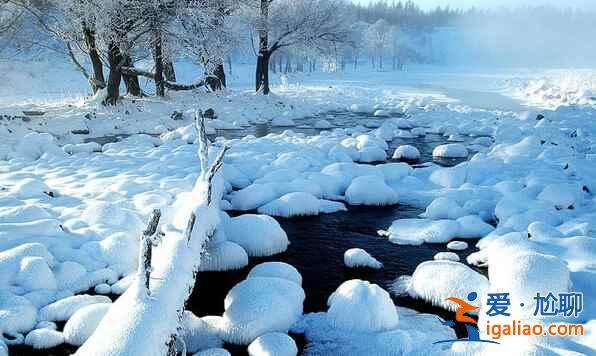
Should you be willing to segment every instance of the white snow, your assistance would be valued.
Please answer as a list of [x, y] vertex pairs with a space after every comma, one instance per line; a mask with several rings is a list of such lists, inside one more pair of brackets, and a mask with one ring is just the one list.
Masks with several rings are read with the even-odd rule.
[[376, 205], [380, 206], [385, 205], [392, 205], [398, 203], [398, 194], [390, 187], [386, 184], [382, 177], [375, 175], [369, 175], [365, 176], [361, 176], [354, 179], [345, 192], [347, 202], [352, 205]]
[[42, 308], [39, 312], [39, 316], [40, 320], [55, 321], [63, 321], [67, 320], [79, 310], [84, 307], [95, 304], [107, 304], [111, 303], [110, 298], [106, 296], [76, 295], [59, 300]]
[[44, 328], [39, 329], [35, 329], [28, 333], [25, 339], [25, 344], [31, 346], [35, 349], [45, 349], [52, 348], [61, 344], [65, 342], [65, 338], [62, 332]]
[[224, 301], [225, 310], [221, 324], [221, 336], [226, 342], [245, 345], [249, 344], [263, 334], [274, 331], [287, 332], [302, 314], [305, 295], [301, 287], [293, 281], [281, 278], [267, 277], [251, 277], [239, 283], [231, 289]]
[[344, 282], [338, 288], [328, 299], [329, 309], [327, 313], [327, 319], [330, 325], [341, 329], [362, 332], [370, 332], [381, 331], [396, 328], [399, 322], [398, 314], [390, 296], [387, 292], [377, 285], [364, 281], [355, 279]]
[[279, 278], [288, 280], [294, 282], [301, 287], [302, 283], [302, 276], [295, 267], [286, 263], [280, 262], [264, 262], [252, 268], [248, 274], [246, 278], [253, 278], [264, 277]]
[[420, 154], [419, 150], [415, 147], [411, 145], [402, 145], [398, 147], [397, 147], [394, 152], [392, 156], [393, 159], [416, 160], [420, 159]]
[[453, 143], [455, 144], [446, 144], [435, 147], [432, 153], [433, 157], [442, 158], [464, 158], [468, 156], [468, 152], [465, 146], [461, 144]]
[[200, 269], [202, 271], [225, 271], [239, 269], [247, 266], [249, 262], [249, 258], [247, 253], [242, 246], [230, 241], [222, 241], [215, 244], [210, 244], [202, 259]]
[[375, 269], [379, 269], [382, 268], [382, 263], [380, 262], [363, 249], [357, 248], [352, 248], [344, 251], [344, 265], [351, 268], [362, 267], [367, 267]]
[[436, 260], [447, 260], [457, 262], [461, 261], [460, 260], [459, 256], [456, 253], [452, 252], [439, 252], [433, 256], [433, 259]]
[[209, 316], [201, 318], [197, 317], [192, 312], [186, 311], [182, 315], [181, 327], [182, 331], [180, 335], [186, 344], [187, 352], [192, 353], [207, 349], [220, 348], [223, 346], [223, 341], [219, 336], [219, 323], [221, 319], [220, 317]]
[[248, 347], [248, 354], [251, 356], [296, 356], [298, 353], [298, 349], [293, 339], [286, 334], [278, 332], [270, 332], [262, 335], [255, 339]]
[[262, 214], [273, 216], [289, 217], [298, 216], [317, 215], [320, 213], [330, 213], [347, 210], [343, 203], [320, 199], [310, 193], [304, 192], [292, 192], [294, 193], [289, 193], [258, 208], [257, 211]]
[[329, 129], [333, 127], [335, 127], [327, 120], [322, 119], [315, 122], [314, 127], [318, 129]]
[[283, 252], [287, 249], [289, 242], [286, 234], [277, 221], [269, 216], [265, 215], [247, 214], [232, 218], [224, 224], [224, 228], [229, 241], [236, 243], [246, 250], [249, 256], [268, 256]]
[[396, 244], [409, 245], [419, 245], [425, 243], [444, 243], [456, 237], [459, 231], [460, 226], [456, 221], [450, 220], [407, 219], [400, 219], [393, 222], [387, 231], [379, 231], [379, 234], [389, 237], [389, 241]]
[[468, 248], [468, 244], [466, 242], [462, 241], [452, 241], [447, 244], [447, 249], [452, 250], [461, 251], [459, 250], [464, 250]]

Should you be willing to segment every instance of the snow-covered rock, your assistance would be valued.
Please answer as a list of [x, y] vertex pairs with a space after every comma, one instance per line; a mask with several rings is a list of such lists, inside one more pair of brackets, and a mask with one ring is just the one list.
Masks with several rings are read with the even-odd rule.
[[294, 340], [286, 334], [278, 332], [270, 332], [262, 335], [255, 339], [248, 347], [248, 352], [249, 356], [296, 356], [298, 353], [298, 349]]
[[434, 260], [447, 260], [457, 262], [461, 261], [460, 260], [459, 256], [456, 253], [452, 252], [440, 252], [436, 254], [433, 257]]
[[112, 302], [108, 296], [77, 295], [75, 295], [77, 296], [71, 296], [57, 301], [42, 308], [39, 313], [40, 320], [55, 321], [60, 321], [69, 320], [73, 314], [82, 308], [94, 304], [108, 304]]
[[206, 252], [202, 257], [200, 269], [202, 271], [225, 271], [239, 269], [247, 266], [249, 262], [249, 258], [247, 253], [243, 247], [231, 241], [223, 241], [209, 246]]
[[371, 332], [387, 330], [397, 327], [399, 320], [396, 308], [389, 294], [379, 286], [365, 281], [355, 279], [344, 282], [338, 288], [328, 299], [329, 309], [327, 313], [327, 319], [330, 325], [345, 330], [364, 332]]
[[297, 216], [317, 215], [320, 213], [330, 213], [347, 210], [343, 203], [319, 199], [310, 193], [304, 192], [293, 192], [285, 194], [285, 195], [262, 206], [257, 209], [259, 213], [274, 216], [290, 217]]
[[14, 295], [5, 290], [0, 290], [0, 331], [4, 333], [10, 333], [14, 334], [27, 332], [31, 330], [35, 327], [37, 320], [37, 308], [27, 299], [25, 297]]
[[219, 336], [219, 322], [222, 321], [220, 317], [209, 316], [201, 318], [197, 317], [192, 312], [184, 311], [181, 323], [181, 331], [180, 336], [184, 341], [186, 345], [188, 353], [193, 353], [202, 350], [216, 348], [221, 348], [223, 345], [223, 341]]
[[210, 348], [212, 349], [208, 349], [202, 350], [193, 354], [192, 356], [231, 356], [231, 355], [226, 349], [220, 348]]
[[286, 234], [277, 221], [269, 216], [265, 215], [246, 214], [233, 218], [223, 226], [229, 240], [236, 243], [246, 250], [249, 256], [270, 256], [285, 251], [289, 243], [288, 239]]
[[434, 148], [433, 153], [433, 157], [442, 158], [465, 158], [468, 156], [468, 152], [465, 146], [461, 144], [456, 143], [450, 144], [440, 145]]
[[447, 249], [452, 250], [459, 251], [464, 250], [468, 248], [468, 244], [466, 242], [462, 241], [452, 241], [447, 244]]
[[241, 282], [231, 289], [224, 301], [225, 310], [221, 324], [221, 336], [226, 342], [245, 345], [249, 344], [258, 337], [269, 332], [287, 332], [302, 314], [305, 295], [301, 287], [293, 281], [281, 278], [261, 277], [251, 277]]
[[46, 349], [55, 347], [65, 342], [65, 338], [62, 332], [44, 328], [40, 329], [35, 329], [28, 333], [25, 339], [25, 344], [30, 346], [36, 349]]
[[384, 265], [380, 262], [363, 249], [357, 248], [352, 248], [345, 251], [344, 256], [344, 265], [351, 268], [360, 267], [367, 267], [375, 269], [380, 269]]
[[467, 215], [467, 213], [455, 200], [444, 197], [439, 197], [434, 199], [430, 205], [428, 205], [425, 211], [421, 216], [432, 219], [456, 219], [461, 217]]
[[420, 159], [420, 154], [419, 150], [415, 147], [410, 145], [402, 145], [398, 147], [397, 147], [392, 156], [393, 159], [416, 160]]
[[370, 175], [366, 176], [361, 176], [354, 179], [345, 192], [347, 202], [352, 205], [390, 205], [398, 203], [398, 194], [390, 187], [386, 184], [383, 178], [376, 175]]
[[302, 277], [296, 268], [289, 264], [282, 262], [264, 262], [252, 268], [248, 274], [246, 278], [257, 278], [261, 277], [278, 278], [285, 279], [294, 282], [301, 287], [302, 283]]
[[387, 231], [379, 231], [380, 235], [389, 237], [389, 241], [396, 244], [407, 245], [420, 245], [424, 243], [445, 243], [458, 236], [460, 225], [456, 221], [450, 220], [409, 219], [400, 219], [393, 222]]

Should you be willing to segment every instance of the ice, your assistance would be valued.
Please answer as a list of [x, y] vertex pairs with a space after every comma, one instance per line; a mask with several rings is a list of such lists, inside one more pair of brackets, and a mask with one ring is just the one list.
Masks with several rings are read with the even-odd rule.
[[42, 308], [39, 313], [39, 319], [49, 321], [63, 321], [67, 320], [76, 312], [82, 308], [94, 304], [102, 304], [111, 303], [111, 299], [106, 296], [94, 296], [85, 294], [83, 295], [77, 295], [68, 297], [57, 301]]
[[360, 267], [367, 267], [375, 269], [380, 269], [384, 265], [380, 262], [363, 249], [357, 248], [352, 248], [345, 251], [344, 256], [344, 265], [351, 268]]
[[447, 249], [459, 251], [464, 250], [468, 248], [468, 244], [466, 242], [462, 241], [452, 241], [447, 244]]
[[411, 277], [402, 277], [394, 282], [392, 291], [398, 294], [406, 293], [414, 298], [420, 298], [442, 308], [453, 311], [457, 308], [456, 304], [447, 300], [450, 297], [457, 297], [465, 300], [469, 293], [476, 292], [481, 299], [487, 293], [489, 286], [489, 282], [487, 278], [462, 263], [445, 260], [436, 260], [432, 261], [427, 261], [419, 264]]
[[457, 143], [449, 144], [440, 145], [434, 148], [433, 153], [433, 157], [442, 158], [465, 158], [468, 156], [468, 152], [465, 146]]
[[301, 287], [302, 283], [302, 277], [296, 268], [286, 263], [280, 262], [265, 262], [254, 266], [248, 274], [246, 278], [252, 278], [265, 277], [280, 278], [288, 280], [294, 282]]
[[392, 156], [393, 159], [413, 160], [417, 160], [420, 158], [420, 154], [419, 150], [415, 147], [410, 145], [402, 145], [398, 147], [397, 147]]
[[79, 309], [69, 318], [64, 327], [64, 337], [66, 342], [72, 345], [79, 346], [83, 344], [91, 335], [95, 330], [112, 305], [108, 303], [99, 303], [84, 306]]
[[376, 205], [378, 206], [398, 204], [398, 194], [393, 189], [389, 187], [381, 177], [377, 175], [369, 175], [367, 176], [360, 176], [354, 179], [345, 192], [347, 202], [352, 205]]
[[460, 225], [456, 221], [450, 220], [409, 219], [400, 219], [393, 222], [387, 231], [380, 231], [379, 233], [384, 236], [388, 236], [390, 242], [403, 245], [420, 245], [424, 243], [445, 243], [458, 236]]
[[28, 333], [25, 339], [25, 344], [31, 346], [35, 349], [45, 349], [52, 348], [61, 344], [65, 342], [65, 338], [62, 332], [57, 331], [45, 328], [40, 329], [35, 329]]
[[236, 243], [244, 248], [249, 256], [254, 256], [256, 257], [273, 255], [285, 251], [289, 243], [288, 239], [286, 234], [277, 221], [269, 216], [265, 215], [245, 214], [238, 217], [232, 218], [228, 223], [224, 224], [224, 229], [229, 240]]
[[247, 253], [242, 246], [230, 241], [223, 241], [209, 246], [201, 261], [200, 271], [224, 271], [240, 269], [248, 265], [249, 261], [249, 258]]
[[435, 219], [457, 219], [463, 216], [467, 215], [467, 213], [457, 202], [451, 199], [444, 197], [439, 197], [434, 199], [431, 204], [427, 206], [426, 211], [421, 216], [426, 218]]
[[186, 345], [188, 353], [194, 353], [201, 350], [216, 348], [221, 348], [223, 345], [223, 341], [218, 334], [218, 327], [219, 317], [209, 317], [200, 318], [196, 316], [191, 312], [185, 311], [183, 314], [181, 324], [181, 337], [184, 341]]
[[265, 333], [274, 331], [287, 332], [302, 314], [305, 295], [301, 287], [294, 282], [285, 279], [266, 277], [252, 277], [241, 282], [231, 289], [224, 301], [225, 310], [221, 326], [221, 335], [224, 340], [229, 343], [246, 345]]
[[281, 197], [266, 204], [257, 209], [258, 213], [274, 216], [279, 216], [287, 218], [297, 216], [317, 215], [320, 213], [330, 213], [347, 210], [343, 203], [326, 200], [322, 200], [311, 194], [306, 192], [295, 192], [286, 194]]
[[399, 320], [397, 311], [389, 294], [379, 286], [362, 280], [354, 279], [342, 283], [334, 293], [329, 297], [328, 301], [329, 309], [327, 313], [327, 319], [330, 325], [345, 330], [360, 332], [372, 332], [388, 330], [397, 327]]
[[456, 253], [452, 252], [440, 252], [436, 254], [433, 257], [434, 260], [447, 260], [457, 262], [461, 261], [460, 260], [459, 256]]
[[278, 332], [270, 332], [262, 335], [255, 339], [248, 347], [248, 352], [249, 356], [296, 356], [298, 353], [298, 349], [293, 339], [286, 334]]

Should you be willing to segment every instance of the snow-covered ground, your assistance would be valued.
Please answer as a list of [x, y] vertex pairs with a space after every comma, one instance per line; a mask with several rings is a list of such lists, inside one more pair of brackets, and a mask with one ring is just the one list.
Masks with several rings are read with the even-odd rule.
[[[85, 294], [122, 294], [135, 279], [140, 237], [147, 219], [155, 207], [164, 211], [163, 222], [182, 226], [175, 212], [194, 198], [191, 192], [200, 172], [193, 119], [194, 110], [214, 108], [219, 118], [208, 123], [210, 129], [234, 129], [275, 120], [282, 123], [335, 110], [374, 113], [383, 121], [333, 128], [311, 136], [289, 130], [257, 138], [215, 139], [216, 146], [230, 145], [223, 168], [225, 187], [221, 208], [250, 212], [234, 219], [221, 212], [219, 226], [201, 262], [203, 270], [224, 270], [244, 267], [249, 257], [278, 254], [288, 247], [288, 238], [275, 219], [254, 213], [287, 216], [322, 214], [345, 210], [346, 206], [408, 204], [427, 210], [419, 219], [396, 220], [392, 225], [376, 227], [394, 244], [446, 243], [454, 239], [479, 239], [477, 252], [461, 263], [446, 254], [420, 265], [411, 276], [396, 276], [395, 291], [453, 310], [445, 297], [463, 297], [473, 290], [482, 295], [492, 291], [510, 292], [513, 304], [531, 303], [531, 295], [575, 291], [584, 294], [584, 309], [578, 317], [559, 321], [583, 323], [587, 335], [574, 338], [505, 338], [499, 346], [474, 345], [432, 349], [430, 343], [454, 336], [437, 318], [395, 306], [381, 287], [361, 281], [347, 281], [329, 298], [329, 311], [302, 316], [303, 289], [293, 269], [279, 265], [262, 267], [229, 292], [224, 316], [188, 317], [185, 338], [197, 351], [222, 347], [223, 341], [251, 345], [248, 352], [278, 347], [291, 355], [295, 345], [282, 335], [292, 329], [305, 333], [311, 354], [349, 354], [366, 341], [379, 354], [398, 346], [402, 353], [499, 353], [520, 348], [538, 353], [572, 351], [587, 354], [594, 352], [596, 281], [596, 106], [594, 102], [594, 80], [569, 80], [593, 76], [592, 71], [460, 70], [420, 67], [401, 72], [316, 73], [275, 78], [274, 95], [264, 97], [250, 92], [250, 66], [237, 66], [230, 89], [220, 94], [177, 93], [166, 99], [129, 99], [114, 109], [83, 99], [86, 84], [73, 72], [59, 66], [43, 74], [2, 78], [0, 106], [0, 129], [0, 333], [0, 356], [5, 343], [49, 347], [65, 342], [82, 345], [109, 310], [110, 298]], [[428, 134], [443, 134], [454, 145], [437, 149], [441, 156], [473, 154], [470, 160], [449, 168], [430, 163], [414, 169], [406, 163], [390, 162], [387, 142], [397, 137], [411, 137]], [[87, 138], [119, 134], [134, 134], [116, 143], [80, 145]], [[64, 78], [57, 90], [44, 84], [50, 76]], [[516, 309], [514, 318], [536, 322], [536, 318]], [[488, 266], [488, 279], [467, 265]], [[44, 110], [44, 116], [25, 116], [23, 110]], [[480, 323], [486, 322], [484, 303], [479, 311]], [[175, 110], [184, 113], [180, 121], [170, 117]], [[265, 308], [270, 313], [254, 320], [253, 316]], [[346, 265], [363, 265], [350, 255]], [[63, 330], [54, 330], [60, 321], [68, 321]], [[356, 318], [363, 312], [367, 322]]]

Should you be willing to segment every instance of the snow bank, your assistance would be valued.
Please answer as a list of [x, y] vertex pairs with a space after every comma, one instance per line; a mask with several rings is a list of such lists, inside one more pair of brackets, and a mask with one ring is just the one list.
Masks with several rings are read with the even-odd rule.
[[375, 175], [370, 175], [366, 176], [361, 176], [354, 179], [345, 192], [346, 200], [350, 205], [379, 205], [377, 206], [397, 204], [398, 202], [398, 194], [386, 184], [382, 177]]
[[397, 327], [399, 319], [396, 309], [389, 294], [377, 285], [361, 280], [352, 280], [344, 282], [329, 298], [328, 301], [329, 309], [327, 313], [327, 319], [330, 325], [339, 328], [352, 331], [367, 332], [372, 332], [386, 330]]
[[245, 345], [249, 344], [258, 337], [266, 333], [275, 331], [287, 332], [302, 314], [305, 295], [301, 287], [294, 282], [282, 278], [260, 277], [251, 277], [241, 282], [231, 289], [224, 301], [225, 310], [221, 325], [221, 336], [226, 342]]
[[360, 267], [367, 267], [375, 269], [380, 269], [384, 265], [372, 256], [366, 251], [362, 249], [358, 248], [352, 248], [345, 251], [344, 256], [344, 265], [351, 268]]
[[277, 221], [269, 216], [265, 215], [245, 214], [238, 217], [234, 217], [228, 222], [224, 224], [224, 229], [229, 240], [236, 243], [245, 249], [249, 256], [268, 256], [283, 252], [287, 249], [289, 242], [286, 234]]
[[262, 214], [266, 214], [272, 216], [277, 216], [286, 217], [316, 215], [320, 213], [330, 213], [347, 210], [343, 203], [319, 199], [310, 193], [304, 192], [292, 192], [294, 193], [289, 193], [258, 208], [257, 211]]
[[489, 287], [489, 283], [488, 279], [462, 263], [445, 260], [437, 260], [433, 261], [427, 261], [419, 264], [411, 277], [401, 277], [396, 280], [392, 287], [392, 291], [397, 294], [407, 294], [414, 298], [419, 298], [448, 310], [455, 311], [457, 305], [447, 300], [450, 297], [458, 297], [465, 300], [469, 293], [476, 292], [481, 299], [486, 293]]
[[460, 225], [456, 221], [450, 220], [407, 219], [400, 219], [393, 222], [387, 231], [379, 231], [380, 235], [389, 237], [389, 241], [396, 244], [405, 245], [420, 245], [424, 243], [445, 243], [456, 237], [460, 229]]
[[273, 332], [264, 334], [255, 339], [248, 347], [248, 352], [249, 356], [296, 356], [298, 353], [298, 349], [293, 339], [286, 334], [277, 332]]

